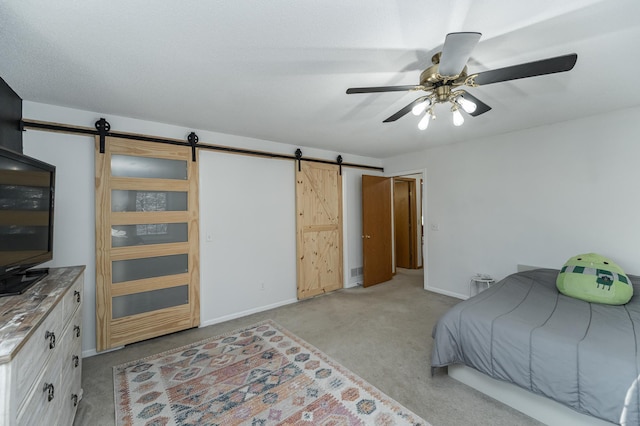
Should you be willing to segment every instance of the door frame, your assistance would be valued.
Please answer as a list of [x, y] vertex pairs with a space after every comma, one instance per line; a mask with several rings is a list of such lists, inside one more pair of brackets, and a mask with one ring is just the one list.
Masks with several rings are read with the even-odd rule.
[[[422, 218], [424, 225], [424, 238], [422, 242], [422, 254], [423, 281], [424, 290], [428, 289], [429, 274], [428, 261], [428, 241], [431, 231], [428, 225], [427, 206], [428, 183], [426, 178], [427, 174], [427, 168], [422, 169], [413, 169], [390, 173], [385, 173], [385, 177], [395, 178], [396, 177], [403, 177], [409, 175], [414, 175], [421, 174], [422, 176], [423, 185], [421, 197], [422, 213]], [[394, 246], [392, 251], [393, 255], [392, 264], [394, 275], [396, 271], [395, 252], [395, 234], [392, 225], [392, 241], [394, 242]], [[418, 183], [416, 186], [416, 192], [420, 191]], [[392, 211], [392, 221], [393, 219], [393, 209]]]

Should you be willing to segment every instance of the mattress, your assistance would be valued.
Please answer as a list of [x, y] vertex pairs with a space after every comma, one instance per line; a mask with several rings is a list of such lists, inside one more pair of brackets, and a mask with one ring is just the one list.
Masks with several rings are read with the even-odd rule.
[[534, 393], [550, 398], [580, 412], [615, 423], [629, 425], [640, 425], [640, 396], [638, 380], [640, 373], [640, 356], [638, 348], [640, 333], [640, 277], [629, 276], [634, 286], [634, 296], [628, 304], [619, 306], [590, 303], [565, 296], [558, 292], [554, 284], [559, 270], [537, 269], [513, 274], [479, 294], [456, 305], [441, 317], [434, 327], [432, 335], [434, 339], [431, 361], [432, 367], [441, 367], [453, 364], [464, 364], [494, 378], [515, 384]]

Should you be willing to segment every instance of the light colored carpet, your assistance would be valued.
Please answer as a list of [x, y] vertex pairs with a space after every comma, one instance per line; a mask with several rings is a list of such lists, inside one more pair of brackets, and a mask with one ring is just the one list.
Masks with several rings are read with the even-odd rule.
[[255, 325], [138, 360], [114, 367], [116, 423], [123, 426], [169, 425], [174, 426], [223, 424], [227, 426], [244, 425], [384, 425], [429, 426], [426, 422], [379, 391], [309, 344], [272, 321], [265, 321]]
[[212, 326], [190, 330], [130, 345], [121, 350], [83, 359], [83, 379], [84, 397], [80, 403], [75, 425], [81, 426], [114, 425], [113, 384], [112, 367], [118, 365], [210, 337], [223, 334], [270, 318], [319, 349], [380, 390], [435, 426], [447, 425], [540, 425], [540, 423], [448, 377], [444, 371], [439, 371], [434, 377], [430, 376], [431, 331], [438, 318], [459, 300], [423, 290], [422, 274], [400, 272], [390, 281], [373, 287], [345, 289], [329, 294]]

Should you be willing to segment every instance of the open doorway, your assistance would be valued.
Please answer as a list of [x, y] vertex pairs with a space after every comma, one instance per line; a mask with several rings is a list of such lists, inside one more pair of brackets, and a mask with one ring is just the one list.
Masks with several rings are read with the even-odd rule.
[[394, 243], [396, 267], [408, 269], [417, 269], [417, 253], [416, 234], [415, 230], [416, 224], [416, 182], [414, 179], [400, 178], [394, 178], [393, 194], [394, 230]]
[[[397, 272], [397, 268], [414, 271], [423, 275], [426, 289], [426, 274], [424, 274], [426, 253], [423, 235], [424, 171], [420, 170], [395, 174], [387, 177], [362, 175], [362, 203], [363, 279], [363, 286], [373, 285], [387, 281]], [[408, 269], [403, 268], [397, 264], [395, 251], [394, 196], [394, 180], [403, 181], [413, 181], [413, 202], [406, 210], [410, 210], [406, 233], [412, 245], [412, 258]]]
[[394, 263], [396, 268], [413, 269], [419, 269], [423, 267], [422, 243], [423, 239], [422, 198], [423, 179], [422, 172], [408, 175], [393, 177], [393, 224], [394, 246]]

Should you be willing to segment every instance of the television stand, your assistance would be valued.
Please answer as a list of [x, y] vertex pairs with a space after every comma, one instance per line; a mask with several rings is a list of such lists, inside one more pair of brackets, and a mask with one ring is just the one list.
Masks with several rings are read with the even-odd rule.
[[23, 293], [33, 285], [48, 275], [49, 271], [49, 268], [38, 268], [20, 272], [13, 276], [0, 280], [0, 297], [18, 295]]

